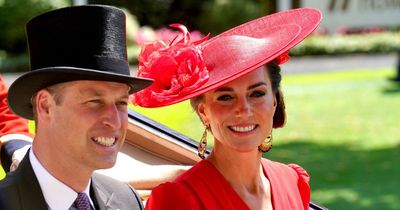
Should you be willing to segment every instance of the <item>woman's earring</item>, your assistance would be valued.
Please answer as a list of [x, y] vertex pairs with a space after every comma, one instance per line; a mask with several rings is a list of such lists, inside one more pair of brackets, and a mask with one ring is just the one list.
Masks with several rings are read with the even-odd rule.
[[267, 153], [272, 147], [272, 132], [267, 138], [265, 142], [258, 146], [258, 150], [263, 153]]
[[205, 153], [207, 149], [207, 131], [209, 127], [207, 124], [205, 127], [205, 129], [201, 138], [198, 145], [198, 155], [201, 159], [205, 159]]

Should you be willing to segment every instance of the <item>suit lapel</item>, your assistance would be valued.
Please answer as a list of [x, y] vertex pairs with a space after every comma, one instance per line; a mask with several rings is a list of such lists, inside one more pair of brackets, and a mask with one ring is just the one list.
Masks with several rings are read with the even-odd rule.
[[[10, 198], [16, 203], [20, 203], [21, 210], [29, 210], [34, 209], [41, 210], [48, 209], [48, 206], [45, 200], [41, 189], [30, 162], [29, 155], [29, 151], [21, 162], [17, 170], [11, 174], [18, 180], [16, 186], [17, 189], [14, 192], [19, 193]], [[124, 196], [121, 197], [117, 196], [120, 191], [113, 191], [121, 189], [117, 187], [114, 189], [112, 182], [106, 183], [110, 180], [105, 180], [100, 176], [93, 175], [91, 185], [90, 187], [92, 200], [96, 209], [99, 210], [117, 210], [125, 207], [120, 202], [125, 202], [128, 204], [129, 208], [133, 206], [138, 205], [138, 207], [133, 209], [143, 209], [142, 204], [136, 204], [131, 195], [126, 196], [133, 201], [126, 201]], [[131, 193], [130, 189], [126, 189]]]
[[15, 173], [19, 180], [21, 180], [18, 184], [18, 192], [20, 193], [21, 203], [22, 209], [26, 210], [31, 209], [49, 209], [46, 203], [41, 189], [32, 167], [30, 162], [29, 155], [29, 151], [27, 153], [21, 162], [18, 168]]
[[92, 195], [93, 198], [92, 199], [96, 207], [96, 209], [103, 210], [109, 210], [114, 209], [112, 210], [119, 209], [117, 208], [119, 207], [114, 205], [116, 200], [117, 200], [116, 195], [113, 193], [110, 194], [107, 190], [103, 189], [102, 186], [97, 183], [97, 179], [93, 176], [92, 177], [91, 192], [93, 196]]

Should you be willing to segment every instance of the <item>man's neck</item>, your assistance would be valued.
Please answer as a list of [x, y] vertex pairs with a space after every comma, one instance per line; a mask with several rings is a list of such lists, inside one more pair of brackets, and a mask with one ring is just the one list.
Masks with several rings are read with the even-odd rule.
[[38, 161], [43, 167], [46, 171], [58, 180], [66, 185], [72, 189], [76, 192], [80, 192], [84, 191], [87, 187], [91, 176], [94, 170], [89, 170], [83, 167], [79, 167], [79, 163], [73, 163], [69, 162], [62, 158], [58, 158], [57, 154], [53, 154], [52, 155], [53, 151], [46, 151], [46, 148], [40, 146], [44, 144], [36, 144], [34, 139], [32, 147], [32, 151]]
[[[35, 175], [38, 181], [41, 191], [46, 202], [50, 209], [68, 209], [72, 205], [75, 200], [77, 196], [77, 191], [76, 191], [52, 175], [40, 162], [35, 155], [32, 149], [29, 153], [29, 158]], [[90, 200], [90, 185], [91, 181], [90, 178], [87, 184], [86, 182], [86, 187], [84, 190], [78, 191], [87, 194]], [[90, 201], [92, 204], [93, 206], [93, 201]]]

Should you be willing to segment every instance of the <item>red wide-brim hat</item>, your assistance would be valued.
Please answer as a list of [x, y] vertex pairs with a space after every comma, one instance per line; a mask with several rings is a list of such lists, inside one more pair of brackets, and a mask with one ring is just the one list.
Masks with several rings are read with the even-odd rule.
[[301, 8], [281, 12], [259, 18], [235, 27], [208, 40], [205, 39], [190, 43], [190, 34], [184, 26], [177, 24], [170, 25], [179, 29], [183, 34], [183, 38], [178, 41], [174, 40], [168, 45], [160, 41], [144, 45], [138, 59], [139, 65], [137, 76], [154, 79], [154, 83], [147, 88], [133, 95], [132, 102], [137, 105], [144, 107], [160, 107], [174, 104], [192, 98], [219, 87], [244, 75], [274, 60], [280, 64], [288, 60], [287, 52], [299, 43], [315, 29], [323, 18], [320, 10], [309, 8]]

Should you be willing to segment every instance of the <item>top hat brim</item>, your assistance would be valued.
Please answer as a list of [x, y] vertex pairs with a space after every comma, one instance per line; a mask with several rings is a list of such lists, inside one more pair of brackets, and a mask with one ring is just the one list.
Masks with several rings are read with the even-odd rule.
[[129, 92], [131, 94], [141, 90], [152, 84], [152, 80], [150, 79], [140, 78], [108, 72], [95, 70], [70, 67], [50, 67], [46, 68], [40, 69], [24, 74], [13, 82], [9, 89], [8, 96], [8, 105], [12, 111], [18, 115], [27, 119], [34, 119], [31, 101], [35, 93], [44, 88], [60, 83], [81, 80], [88, 80], [117, 82], [127, 84], [131, 88]]

